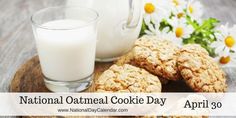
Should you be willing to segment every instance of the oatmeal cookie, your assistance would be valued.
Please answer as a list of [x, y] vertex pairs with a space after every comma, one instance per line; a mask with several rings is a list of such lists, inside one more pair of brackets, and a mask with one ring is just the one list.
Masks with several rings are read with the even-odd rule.
[[206, 49], [202, 48], [199, 44], [186, 44], [188, 45], [184, 45], [181, 49], [182, 53], [184, 51], [191, 53], [198, 53], [206, 55], [210, 55], [209, 54]]
[[117, 62], [117, 64], [122, 65], [123, 63], [127, 63], [143, 68], [152, 73], [160, 77], [164, 78], [168, 80], [177, 80], [181, 78], [177, 68], [177, 59], [179, 48], [174, 44], [170, 41], [166, 40], [158, 40], [153, 37], [149, 36], [145, 36], [137, 40], [133, 49], [126, 55], [120, 58]]
[[125, 65], [119, 66], [114, 64], [99, 77], [95, 84], [96, 90], [98, 92], [133, 92], [131, 93], [138, 92], [148, 92], [146, 93], [153, 92], [161, 92], [161, 84], [158, 78], [158, 77], [155, 76], [151, 74], [145, 70], [128, 64], [123, 64]]
[[194, 91], [201, 92], [222, 92], [226, 91], [227, 86], [226, 83], [225, 73], [221, 70], [217, 63], [206, 53], [205, 49], [199, 46], [188, 44], [190, 45], [183, 46], [183, 47], [180, 51], [180, 52], [178, 59], [177, 58], [178, 68], [182, 76], [185, 81]]
[[132, 49], [131, 51], [124, 55], [119, 58], [115, 63], [116, 64], [121, 66], [125, 64], [128, 64], [135, 65], [133, 61], [134, 61], [134, 55]]

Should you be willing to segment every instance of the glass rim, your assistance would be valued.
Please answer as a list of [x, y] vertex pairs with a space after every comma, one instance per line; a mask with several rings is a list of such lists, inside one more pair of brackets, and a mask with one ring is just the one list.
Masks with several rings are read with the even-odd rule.
[[[39, 10], [33, 13], [30, 18], [31, 22], [31, 24], [39, 28], [45, 29], [48, 30], [70, 30], [82, 28], [88, 26], [93, 23], [97, 21], [99, 17], [99, 15], [97, 11], [91, 8], [80, 6], [55, 6], [51, 7], [47, 7]], [[88, 10], [94, 13], [95, 13], [95, 17], [90, 20], [84, 24], [79, 26], [77, 26], [70, 28], [50, 28], [46, 26], [44, 26], [41, 24], [35, 22], [34, 17], [40, 13], [51, 9], [55, 9], [58, 8], [72, 8], [83, 9]]]

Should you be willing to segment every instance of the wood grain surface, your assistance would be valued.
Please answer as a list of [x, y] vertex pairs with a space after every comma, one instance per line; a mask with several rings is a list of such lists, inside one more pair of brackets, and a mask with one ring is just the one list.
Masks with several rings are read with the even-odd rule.
[[[49, 6], [64, 5], [67, 0], [0, 0], [0, 92], [5, 92], [9, 91], [9, 85], [15, 73], [23, 63], [24, 63], [32, 57], [37, 54], [35, 46], [35, 43], [30, 23], [30, 17], [34, 12], [38, 10]], [[236, 24], [236, 0], [200, 0], [204, 5], [205, 17], [215, 17], [221, 20], [223, 24], [227, 22], [231, 24]]]

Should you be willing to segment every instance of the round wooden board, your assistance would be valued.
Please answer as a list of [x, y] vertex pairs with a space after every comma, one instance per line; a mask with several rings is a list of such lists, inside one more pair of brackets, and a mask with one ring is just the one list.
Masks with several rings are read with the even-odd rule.
[[[36, 56], [34, 57], [26, 62], [26, 63], [22, 65], [16, 73], [10, 85], [10, 92], [50, 92], [45, 86], [42, 74], [39, 62], [39, 60], [38, 56]], [[167, 82], [169, 83], [162, 86], [162, 92], [186, 92], [193, 91], [182, 81], [179, 81], [175, 82]], [[95, 66], [95, 70], [94, 81], [96, 81], [101, 74], [103, 72], [109, 68], [113, 63], [100, 63], [96, 62]], [[94, 84], [93, 84], [84, 92], [94, 92], [95, 90]], [[108, 118], [106, 117], [101, 117], [104, 118]], [[49, 118], [53, 118], [55, 117], [51, 117]], [[69, 118], [71, 117], [67, 117], [65, 118]]]
[[[46, 87], [44, 83], [44, 82], [40, 66], [38, 56], [36, 56], [34, 57], [26, 62], [26, 63], [22, 65], [16, 73], [10, 85], [10, 92], [50, 92]], [[175, 81], [177, 82], [172, 81], [162, 86], [162, 92], [186, 92], [193, 91], [182, 81]], [[95, 66], [95, 70], [94, 81], [96, 81], [101, 74], [110, 67], [113, 63], [100, 63], [96, 62]], [[93, 83], [85, 92], [92, 92], [95, 90], [94, 85]]]

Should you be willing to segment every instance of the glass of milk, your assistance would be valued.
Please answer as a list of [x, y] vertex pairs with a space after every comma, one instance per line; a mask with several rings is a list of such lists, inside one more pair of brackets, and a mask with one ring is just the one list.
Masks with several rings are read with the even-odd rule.
[[42, 72], [44, 78], [45, 84], [49, 90], [56, 92], [74, 92], [83, 91], [91, 85], [93, 76], [95, 59], [95, 55], [97, 34], [97, 27], [98, 13], [94, 10], [89, 8], [77, 7], [51, 7], [40, 10], [34, 14], [33, 14], [31, 18], [34, 35], [36, 40], [36, 44], [41, 66]]
[[99, 13], [98, 32], [98, 38], [96, 50], [96, 60], [99, 61], [105, 62], [114, 60], [126, 53], [133, 47], [134, 42], [138, 37], [141, 29], [142, 21], [143, 4], [143, 0], [67, 0], [67, 5], [76, 5], [88, 7], [94, 9]]

